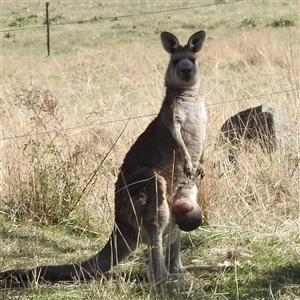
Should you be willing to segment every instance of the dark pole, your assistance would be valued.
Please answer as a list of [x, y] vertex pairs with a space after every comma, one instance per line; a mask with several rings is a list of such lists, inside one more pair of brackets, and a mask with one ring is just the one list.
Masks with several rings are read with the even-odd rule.
[[46, 2], [46, 17], [47, 33], [47, 48], [48, 56], [50, 56], [50, 34], [49, 19], [49, 11], [48, 13], [49, 2]]

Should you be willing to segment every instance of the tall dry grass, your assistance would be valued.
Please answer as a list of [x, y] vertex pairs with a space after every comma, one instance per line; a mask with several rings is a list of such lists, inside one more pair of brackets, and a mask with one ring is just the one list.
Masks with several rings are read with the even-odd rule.
[[[35, 169], [39, 154], [45, 161], [41, 168], [49, 168], [53, 162], [71, 163], [71, 173], [78, 172], [77, 189], [74, 193], [80, 195], [97, 169], [97, 179], [89, 192], [85, 194], [83, 203], [100, 205], [98, 199], [109, 198], [109, 204], [113, 203], [113, 182], [126, 151], [153, 117], [146, 117], [157, 112], [163, 97], [163, 71], [168, 59], [159, 46], [155, 47], [150, 55], [143, 45], [143, 41], [126, 44], [114, 51], [91, 49], [84, 55], [78, 52], [70, 63], [62, 57], [55, 57], [41, 60], [38, 65], [31, 64], [31, 72], [26, 66], [10, 64], [4, 73], [15, 74], [6, 89], [2, 107], [3, 136], [16, 136], [16, 138], [2, 140], [2, 193], [4, 201], [10, 208], [13, 201], [12, 216], [21, 209], [18, 201], [28, 201], [23, 193], [37, 193], [38, 191], [26, 191], [36, 178]], [[299, 58], [296, 54], [297, 48], [293, 41], [294, 32], [281, 29], [280, 35], [272, 29], [237, 30], [231, 38], [209, 36], [200, 58], [203, 76], [202, 93], [205, 95], [209, 113], [207, 147], [207, 171], [206, 182], [212, 180], [209, 175], [216, 172], [212, 166], [218, 158], [215, 147], [221, 125], [227, 118], [241, 110], [264, 103], [281, 109], [299, 120], [299, 103], [298, 90]], [[294, 172], [294, 177], [290, 177], [286, 170], [294, 167], [285, 165], [284, 152], [275, 154], [271, 159], [258, 151], [239, 158], [240, 172], [229, 172], [217, 181], [219, 185], [214, 187], [215, 197], [227, 203], [226, 199], [238, 191], [236, 180], [249, 181], [249, 189], [260, 190], [256, 177], [261, 171], [265, 176], [265, 182], [269, 181], [268, 177], [274, 177], [274, 185], [283, 179], [291, 184], [291, 188], [286, 188], [292, 198], [297, 199], [298, 181], [299, 172]], [[24, 90], [31, 94], [35, 92], [41, 95], [33, 95], [34, 101], [41, 101], [35, 106], [42, 106], [47, 90], [58, 100], [54, 111], [46, 112], [39, 108], [34, 109], [22, 99]], [[259, 198], [260, 203], [264, 203], [265, 190]], [[39, 77], [39, 69], [45, 70], [44, 75]], [[125, 129], [117, 143], [115, 142], [124, 128]], [[273, 194], [272, 185], [266, 188]], [[265, 173], [266, 166], [270, 171], [269, 175]], [[25, 186], [23, 192], [18, 183]], [[244, 194], [237, 197], [244, 200]], [[72, 163], [73, 156], [78, 156]], [[136, 54], [129, 57], [128, 53]], [[87, 67], [80, 68], [87, 63]], [[229, 189], [233, 183], [233, 190]]]

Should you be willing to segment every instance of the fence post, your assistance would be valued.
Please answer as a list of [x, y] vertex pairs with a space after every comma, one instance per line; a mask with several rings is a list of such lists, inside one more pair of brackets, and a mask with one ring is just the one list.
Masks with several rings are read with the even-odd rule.
[[46, 2], [46, 17], [47, 33], [47, 51], [48, 55], [47, 55], [49, 58], [50, 54], [50, 33], [49, 18], [49, 11], [48, 13], [49, 2]]

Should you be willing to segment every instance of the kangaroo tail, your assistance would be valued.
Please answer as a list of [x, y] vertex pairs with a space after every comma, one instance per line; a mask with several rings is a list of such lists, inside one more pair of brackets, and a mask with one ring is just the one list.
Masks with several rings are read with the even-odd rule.
[[111, 235], [109, 240], [102, 250], [90, 259], [79, 264], [52, 265], [42, 266], [26, 269], [14, 269], [0, 272], [0, 280], [4, 280], [26, 282], [32, 280], [43, 280], [52, 282], [63, 281], [74, 281], [78, 280], [83, 281], [102, 275], [111, 269], [111, 267], [116, 265], [126, 258], [128, 256], [136, 249], [138, 240], [133, 231], [122, 232], [115, 227]]

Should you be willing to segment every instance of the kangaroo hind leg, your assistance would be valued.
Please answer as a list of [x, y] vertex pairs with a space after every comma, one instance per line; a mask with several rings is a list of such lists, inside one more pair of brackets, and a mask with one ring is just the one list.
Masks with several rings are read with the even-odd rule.
[[181, 231], [179, 228], [175, 227], [172, 232], [168, 235], [167, 242], [166, 255], [165, 259], [167, 268], [168, 268], [170, 274], [178, 273], [182, 273], [184, 271], [184, 267], [182, 266], [181, 259]]
[[142, 222], [142, 228], [141, 233], [143, 242], [149, 246], [149, 255], [148, 278], [150, 282], [158, 282], [167, 277], [168, 277], [168, 271], [166, 267], [163, 251], [163, 237], [167, 228], [170, 224], [170, 216], [171, 218], [170, 208], [167, 199], [167, 185], [165, 179], [161, 176], [156, 174], [151, 181], [147, 183], [147, 207], [145, 210]]

